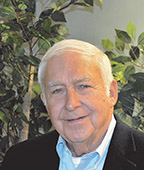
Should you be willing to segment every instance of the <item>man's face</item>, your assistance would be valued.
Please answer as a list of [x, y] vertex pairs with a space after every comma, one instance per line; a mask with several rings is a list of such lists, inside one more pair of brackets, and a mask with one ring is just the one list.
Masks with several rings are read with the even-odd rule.
[[91, 141], [101, 135], [99, 134], [104, 134], [106, 131], [110, 122], [113, 110], [113, 106], [117, 100], [113, 97], [116, 92], [112, 84], [109, 97], [106, 94], [106, 90], [99, 69], [92, 60], [89, 60], [81, 56], [80, 54], [72, 52], [67, 53], [55, 56], [49, 60], [47, 65], [45, 77], [45, 91], [47, 102], [47, 110], [49, 114], [54, 127], [63, 138], [70, 144]]

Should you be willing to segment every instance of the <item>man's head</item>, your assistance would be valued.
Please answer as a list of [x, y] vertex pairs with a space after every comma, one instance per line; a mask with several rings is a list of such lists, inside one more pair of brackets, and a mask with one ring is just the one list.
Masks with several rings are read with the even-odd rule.
[[117, 100], [117, 84], [112, 75], [111, 70], [111, 66], [108, 57], [104, 53], [94, 46], [88, 43], [82, 41], [74, 40], [63, 40], [52, 47], [46, 54], [42, 60], [39, 68], [38, 77], [39, 81], [42, 91], [43, 97], [42, 97], [53, 124], [55, 128], [64, 139], [70, 144], [82, 142], [89, 142], [94, 140], [100, 138], [101, 134], [103, 136], [107, 129], [110, 122], [113, 111], [113, 107]]
[[[91, 60], [95, 61], [97, 66], [100, 68], [102, 77], [103, 77], [103, 80], [107, 89], [107, 95], [109, 92], [109, 86], [113, 79], [110, 62], [107, 56], [100, 50], [93, 45], [89, 43], [83, 41], [71, 39], [69, 40], [64, 40], [57, 43], [51, 48], [49, 49], [43, 58], [39, 67], [38, 76], [38, 80], [41, 87], [44, 99], [45, 99], [44, 85], [45, 75], [45, 68], [49, 60], [56, 55], [68, 52], [75, 52], [80, 53], [84, 57]], [[46, 105], [46, 100], [45, 103]]]

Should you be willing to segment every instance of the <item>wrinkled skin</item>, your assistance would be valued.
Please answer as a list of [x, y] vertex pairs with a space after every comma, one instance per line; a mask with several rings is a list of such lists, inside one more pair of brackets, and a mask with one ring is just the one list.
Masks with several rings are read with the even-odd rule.
[[85, 57], [78, 53], [68, 52], [63, 54], [55, 56], [48, 61], [46, 70], [45, 75], [45, 91], [47, 103], [46, 107], [49, 114], [54, 127], [58, 132], [67, 142], [67, 144], [71, 151], [73, 156], [81, 156], [94, 150], [98, 147], [102, 140], [108, 128], [113, 112], [113, 107], [117, 100], [117, 84], [115, 80], [112, 81], [109, 91], [109, 95], [106, 94], [106, 89], [103, 81], [101, 75], [100, 69], [96, 65], [94, 61]]

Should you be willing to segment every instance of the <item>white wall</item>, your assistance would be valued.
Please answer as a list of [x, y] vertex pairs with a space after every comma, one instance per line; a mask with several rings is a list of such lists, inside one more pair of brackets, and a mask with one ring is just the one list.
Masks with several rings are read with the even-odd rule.
[[101, 40], [107, 38], [112, 39], [110, 40], [114, 39], [115, 32], [114, 29], [121, 29], [126, 30], [126, 26], [131, 20], [135, 25], [137, 29], [137, 35], [138, 35], [142, 32], [144, 32], [144, 0], [103, 0], [102, 10], [101, 8], [96, 5], [94, 7], [91, 11], [73, 10], [71, 12], [67, 12], [66, 16], [67, 22], [67, 26], [69, 30], [70, 35], [66, 38], [73, 38], [87, 41], [97, 46], [102, 49], [101, 44]]

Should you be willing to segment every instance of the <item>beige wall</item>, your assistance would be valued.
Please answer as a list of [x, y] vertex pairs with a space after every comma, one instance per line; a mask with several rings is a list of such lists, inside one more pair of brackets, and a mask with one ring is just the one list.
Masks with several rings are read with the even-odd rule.
[[[92, 43], [101, 48], [101, 40], [106, 38], [113, 39], [114, 39], [115, 32], [114, 29], [121, 29], [126, 30], [126, 28], [127, 24], [131, 21], [136, 25], [137, 31], [137, 35], [138, 35], [142, 32], [144, 32], [144, 0], [103, 0], [103, 3], [102, 8], [98, 7], [95, 3], [94, 7], [85, 11], [78, 9], [73, 10], [69, 11], [65, 11], [66, 14], [67, 24], [66, 24], [69, 30], [69, 34], [71, 34], [66, 38], [73, 38], [87, 41]], [[52, 2], [56, 2], [58, 0], [37, 0], [37, 15], [44, 8], [52, 4]], [[93, 0], [96, 2], [99, 0]]]
[[101, 40], [106, 38], [113, 39], [114, 39], [115, 32], [114, 29], [121, 29], [126, 30], [126, 28], [127, 24], [131, 21], [136, 25], [137, 31], [137, 35], [138, 35], [142, 32], [144, 32], [144, 0], [103, 0], [103, 2], [102, 9], [95, 5], [93, 11], [91, 9], [91, 12], [87, 12], [79, 10], [75, 10], [66, 14], [67, 24], [68, 29], [69, 27], [70, 36], [69, 34], [68, 38], [74, 38], [87, 41], [92, 43], [96, 45], [101, 48]]

